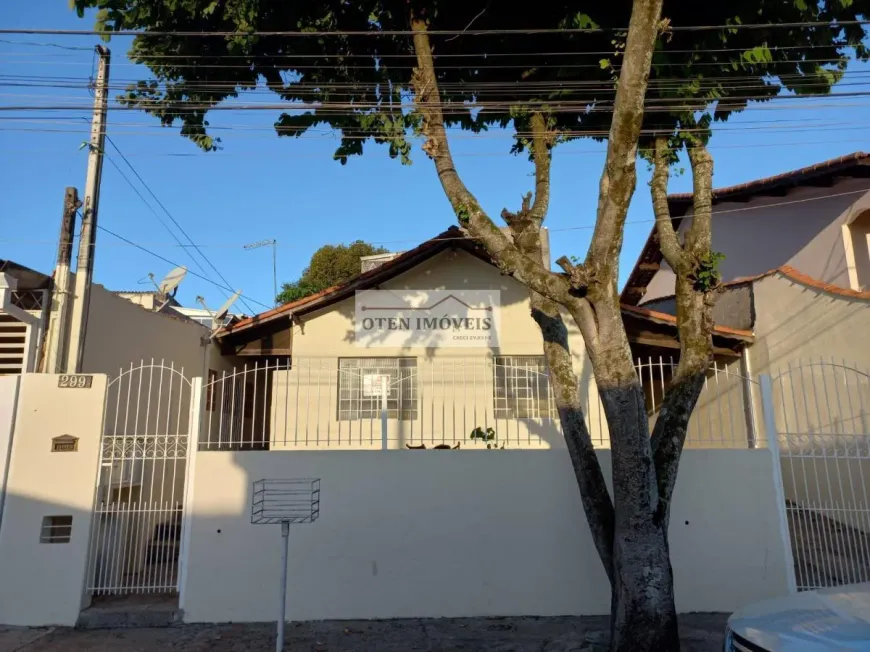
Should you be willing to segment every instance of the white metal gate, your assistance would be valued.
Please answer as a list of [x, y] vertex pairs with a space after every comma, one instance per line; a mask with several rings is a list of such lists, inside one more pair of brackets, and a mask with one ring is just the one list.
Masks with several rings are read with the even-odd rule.
[[87, 590], [93, 594], [170, 593], [178, 590], [182, 535], [182, 519], [186, 489], [189, 435], [198, 427], [199, 379], [188, 379], [183, 370], [168, 362], [151, 360], [121, 371], [108, 385], [95, 509], [88, 561]]
[[870, 413], [870, 377], [867, 372], [845, 362], [819, 360], [790, 366], [772, 378], [769, 407], [775, 416], [777, 441], [781, 460], [782, 482], [798, 590], [808, 590], [870, 580]]

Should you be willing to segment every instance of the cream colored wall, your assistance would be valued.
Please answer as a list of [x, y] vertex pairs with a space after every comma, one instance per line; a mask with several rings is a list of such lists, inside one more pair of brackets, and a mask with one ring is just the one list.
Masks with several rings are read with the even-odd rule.
[[3, 504], [4, 506], [12, 439], [20, 381], [20, 375], [10, 375], [8, 376], [0, 376], [0, 524], [2, 524]]
[[[196, 323], [149, 311], [107, 290], [101, 286], [95, 285], [91, 292], [91, 301], [82, 370], [87, 373], [105, 373], [112, 377], [116, 376], [121, 368], [129, 368], [131, 364], [138, 366], [143, 359], [150, 364], [152, 357], [157, 364], [164, 359], [166, 366], [173, 362], [177, 369], [182, 367], [187, 378], [203, 375], [204, 358], [201, 338], [208, 335], [208, 330]], [[218, 357], [216, 353], [209, 352], [214, 359]]]
[[[460, 289], [501, 291], [501, 319], [500, 348], [494, 353], [502, 355], [542, 355], [543, 349], [540, 331], [531, 316], [527, 289], [511, 278], [503, 275], [493, 266], [478, 259], [463, 251], [439, 254], [380, 286], [380, 290], [445, 290]], [[455, 348], [439, 347], [428, 349], [418, 347], [411, 343], [405, 348], [362, 348], [355, 345], [353, 337], [353, 320], [354, 302], [352, 298], [313, 314], [300, 317], [301, 325], [293, 325], [293, 357], [347, 357], [370, 356], [387, 357], [411, 354], [419, 357], [468, 358], [491, 354], [490, 348]], [[585, 358], [580, 335], [569, 318], [572, 352], [579, 361]]]
[[[588, 531], [570, 462], [564, 451], [535, 451], [367, 452], [360, 451], [242, 453], [198, 452], [196, 464], [190, 556], [185, 593], [185, 620], [192, 622], [265, 620], [274, 612], [280, 556], [280, 526], [250, 525], [252, 482], [262, 478], [321, 477], [320, 519], [313, 524], [290, 527], [287, 618], [293, 620], [368, 618], [602, 614], [610, 612], [609, 586]], [[673, 503], [671, 543], [679, 611], [730, 611], [748, 602], [786, 593], [786, 558], [778, 526], [770, 452], [762, 451], [685, 451]], [[610, 453], [599, 453], [606, 478], [610, 476]]]
[[[856, 212], [870, 207], [870, 194], [860, 194], [860, 190], [870, 190], [870, 181], [863, 179], [850, 179], [838, 182], [834, 188], [796, 188], [785, 197], [759, 197], [748, 202], [721, 202], [714, 207], [713, 232], [713, 248], [726, 255], [719, 268], [725, 281], [761, 273], [787, 264], [814, 278], [846, 288], [851, 287], [842, 227]], [[673, 294], [674, 282], [673, 272], [663, 263], [662, 268], [651, 280], [643, 301]], [[682, 221], [680, 231], [683, 235], [691, 223], [691, 217]]]
[[[58, 376], [50, 374], [27, 374], [22, 379], [3, 520], [0, 530], [0, 624], [25, 626], [74, 625], [81, 609], [87, 603], [84, 594], [86, 559], [92, 519], [95, 480], [98, 469], [106, 379], [105, 375], [95, 375], [91, 389], [58, 389]], [[70, 543], [41, 544], [40, 535], [43, 516], [69, 515], [73, 517]], [[51, 438], [66, 434], [79, 437], [78, 452], [51, 453]]]
[[777, 274], [760, 280], [754, 286], [756, 313], [756, 341], [749, 350], [753, 372], [757, 374], [775, 372], [800, 362], [818, 361], [820, 357], [828, 361], [856, 363], [866, 371], [870, 366], [870, 301], [849, 298], [824, 292], [801, 284]]
[[[499, 441], [508, 441], [508, 447], [564, 447], [556, 420], [495, 419], [493, 409], [492, 369], [485, 359], [494, 355], [543, 355], [542, 336], [531, 315], [527, 289], [488, 264], [462, 251], [441, 253], [410, 271], [382, 285], [380, 289], [454, 289], [499, 290], [501, 294], [501, 325], [498, 349], [478, 348], [419, 347], [411, 343], [405, 348], [364, 348], [354, 345], [354, 299], [349, 299], [302, 318], [293, 328], [293, 371], [275, 373], [272, 394], [272, 409], [269, 418], [272, 448], [295, 448], [348, 447], [381, 448], [381, 427], [379, 417], [362, 421], [339, 421], [337, 411], [338, 357], [413, 357], [417, 359], [418, 415], [415, 420], [390, 420], [388, 427], [389, 448], [398, 448], [423, 443], [460, 442], [460, 446], [475, 446], [467, 437], [476, 426], [495, 428]], [[565, 315], [571, 349], [585, 395], [593, 397], [589, 420], [594, 440], [608, 442], [607, 429], [597, 405], [583, 341], [572, 319]]]

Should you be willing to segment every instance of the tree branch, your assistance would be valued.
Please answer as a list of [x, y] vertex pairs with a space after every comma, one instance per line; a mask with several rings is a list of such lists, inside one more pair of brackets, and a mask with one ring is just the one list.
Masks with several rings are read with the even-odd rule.
[[660, 500], [659, 517], [668, 522], [671, 498], [677, 475], [690, 417], [703, 387], [703, 382], [712, 357], [712, 332], [714, 325], [712, 313], [718, 288], [699, 288], [696, 283], [695, 274], [699, 262], [709, 258], [712, 251], [712, 190], [713, 160], [706, 147], [702, 144], [688, 148], [692, 170], [694, 195], [692, 223], [686, 235], [685, 249], [682, 253], [685, 264], [679, 267], [672, 265], [677, 276], [675, 284], [678, 330], [680, 341], [680, 359], [673, 383], [665, 395], [652, 435], [651, 443], [653, 450]]
[[571, 286], [567, 278], [544, 268], [542, 264], [522, 254], [517, 248], [493, 222], [483, 210], [474, 196], [467, 188], [457, 173], [450, 150], [445, 129], [440, 96], [426, 21], [412, 14], [411, 21], [417, 64], [412, 77], [417, 102], [423, 123], [423, 133], [426, 138], [423, 149], [434, 162], [441, 185], [452, 206], [461, 226], [482, 243], [488, 253], [500, 268], [531, 289], [560, 304], [568, 303], [573, 300]]
[[669, 149], [666, 137], [658, 137], [655, 141], [653, 168], [653, 174], [650, 185], [658, 238], [663, 257], [674, 271], [685, 270], [687, 261], [671, 220], [667, 197], [667, 190], [669, 175]]
[[613, 115], [608, 138], [606, 160], [599, 186], [599, 196], [595, 228], [585, 263], [608, 296], [612, 294], [615, 301], [619, 253], [620, 255], [628, 206], [636, 184], [636, 165], [637, 145], [643, 117], [644, 103], [652, 57], [659, 27], [662, 0], [634, 0], [626, 45], [615, 98]]
[[553, 142], [553, 136], [547, 126], [547, 120], [541, 112], [533, 112], [530, 119], [532, 138], [532, 149], [535, 168], [535, 198], [530, 213], [531, 218], [542, 222], [548, 210], [550, 195], [550, 183], [551, 149]]
[[698, 144], [692, 147], [688, 147], [688, 153], [693, 175], [693, 214], [691, 224], [686, 235], [686, 250], [697, 259], [709, 255], [712, 249], [712, 194], [713, 160], [705, 144]]

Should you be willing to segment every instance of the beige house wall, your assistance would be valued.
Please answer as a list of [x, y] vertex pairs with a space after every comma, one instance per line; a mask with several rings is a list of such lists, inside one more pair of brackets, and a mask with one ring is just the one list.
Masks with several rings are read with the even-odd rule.
[[[321, 477], [320, 519], [313, 524], [290, 527], [287, 619], [294, 620], [369, 618], [608, 614], [610, 605], [609, 586], [588, 531], [570, 462], [565, 451], [457, 451], [438, 453], [410, 451], [248, 452], [198, 452], [196, 464], [189, 565], [184, 593], [185, 619], [190, 622], [261, 621], [274, 610], [280, 555], [280, 526], [250, 525], [251, 483], [262, 478]], [[787, 562], [779, 528], [770, 452], [769, 451], [685, 451], [672, 507], [671, 547], [679, 611], [730, 611], [748, 602], [785, 593]], [[610, 476], [610, 451], [599, 452], [605, 478]]]
[[[870, 190], [870, 179], [849, 179], [838, 182], [833, 188], [796, 188], [785, 197], [760, 197], [747, 202], [720, 202], [714, 207], [713, 232], [713, 248], [726, 255], [719, 267], [725, 281], [758, 274], [787, 264], [816, 279], [846, 288], [851, 287], [848, 261], [842, 226], [860, 212], [870, 207], [870, 194], [861, 194], [861, 190]], [[652, 279], [643, 298], [647, 301], [674, 293], [674, 273], [662, 262], [662, 268]], [[681, 222], [680, 233], [684, 234], [691, 224], [691, 216]]]
[[20, 381], [20, 376], [14, 375], [0, 376], [0, 524], [2, 524], [3, 505], [5, 500], [13, 431], [15, 420]]
[[[92, 520], [95, 480], [98, 469], [106, 380], [104, 375], [95, 375], [90, 389], [64, 389], [58, 387], [58, 376], [51, 374], [29, 374], [22, 377], [2, 525], [0, 529], [0, 624], [21, 626], [74, 625], [81, 609], [88, 601], [84, 593], [86, 560]], [[39, 543], [42, 523], [45, 516], [73, 516], [70, 543]], [[51, 438], [62, 435], [79, 437], [77, 452], [52, 453]]]
[[866, 372], [870, 369], [870, 301], [851, 298], [821, 291], [776, 274], [760, 280], [754, 284], [756, 315], [755, 331], [756, 341], [749, 349], [752, 369], [755, 374], [776, 373], [798, 363], [823, 360], [856, 364]]
[[[387, 429], [390, 449], [431, 442], [460, 442], [461, 447], [477, 445], [467, 437], [476, 426], [495, 428], [498, 440], [508, 442], [509, 447], [563, 447], [564, 442], [555, 419], [494, 419], [492, 356], [543, 356], [541, 332], [531, 315], [527, 289], [489, 264], [461, 251], [443, 252], [402, 275], [383, 284], [380, 290], [399, 289], [439, 290], [464, 289], [501, 291], [499, 348], [422, 347], [413, 342], [398, 348], [365, 348], [354, 345], [354, 301], [353, 297], [301, 318], [293, 328], [293, 369], [274, 373], [268, 422], [272, 449], [337, 447], [382, 448], [380, 416], [362, 421], [338, 420], [338, 359], [366, 357], [416, 357], [418, 410], [416, 419], [401, 420], [391, 419]], [[565, 316], [575, 368], [581, 378], [584, 393], [592, 407], [588, 418], [593, 437], [599, 444], [609, 442], [603, 416], [599, 408], [582, 338], [570, 317]]]
[[[82, 370], [86, 373], [106, 373], [111, 378], [117, 376], [120, 370], [138, 366], [143, 359], [150, 364], [152, 357], [158, 364], [162, 359], [168, 366], [171, 362], [177, 369], [182, 369], [188, 378], [203, 375], [206, 363], [202, 338], [209, 335], [208, 330], [195, 322], [150, 311], [95, 284], [92, 288]], [[222, 361], [215, 345], [209, 345], [208, 365], [213, 368], [229, 368], [228, 364]]]

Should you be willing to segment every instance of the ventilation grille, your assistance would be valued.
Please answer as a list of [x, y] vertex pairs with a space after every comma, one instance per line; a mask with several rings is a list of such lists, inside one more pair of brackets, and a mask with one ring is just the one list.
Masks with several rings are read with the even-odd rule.
[[20, 374], [24, 372], [25, 358], [25, 346], [28, 326], [8, 314], [0, 313], [0, 375]]
[[71, 538], [72, 519], [72, 515], [59, 515], [57, 516], [45, 516], [42, 522], [42, 526], [40, 534], [40, 543], [44, 544], [69, 543]]

